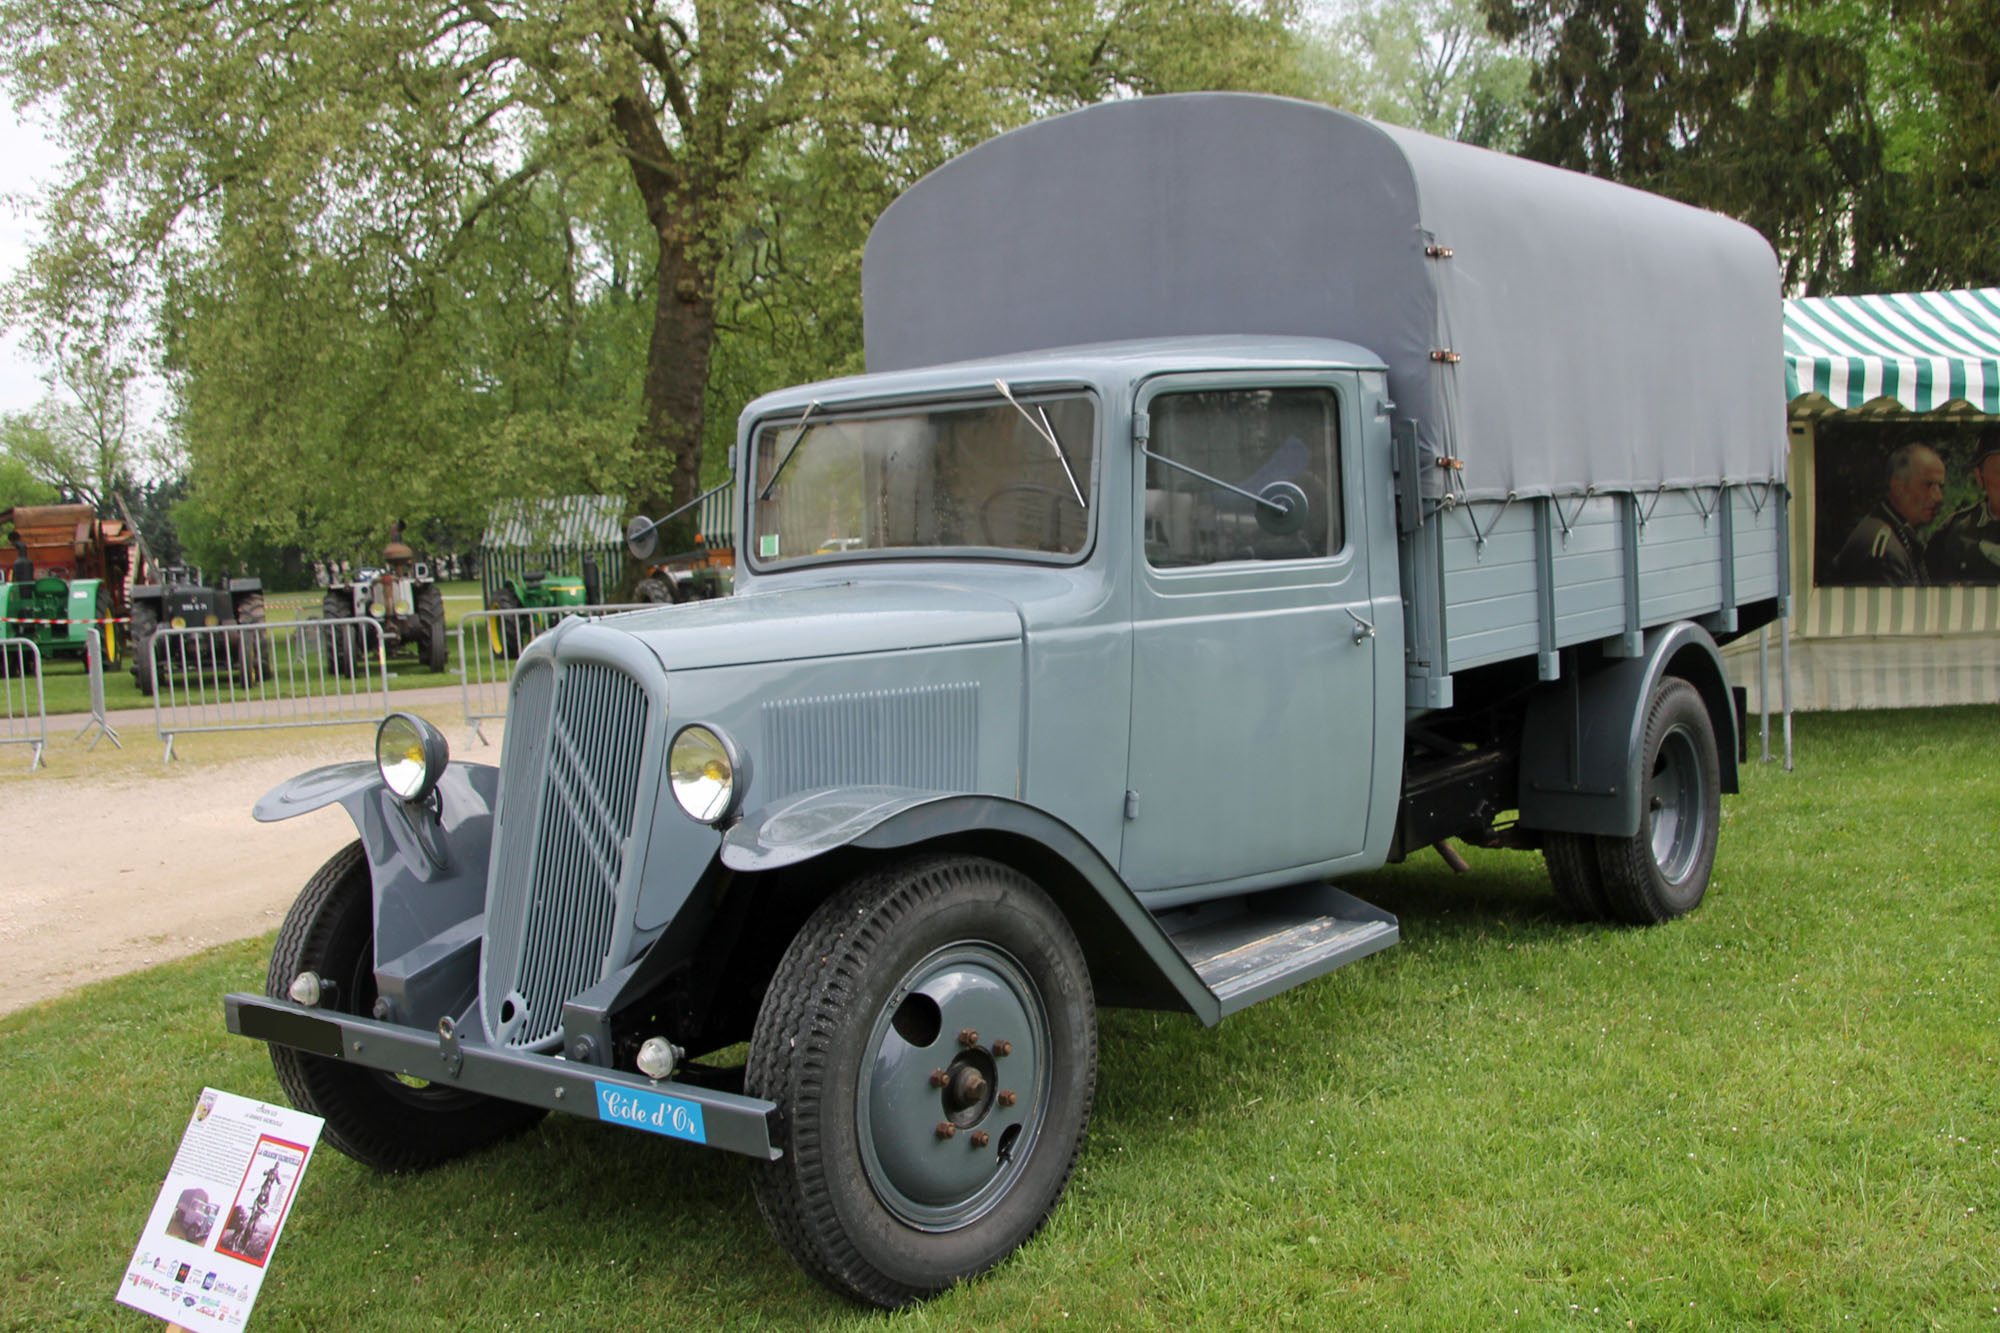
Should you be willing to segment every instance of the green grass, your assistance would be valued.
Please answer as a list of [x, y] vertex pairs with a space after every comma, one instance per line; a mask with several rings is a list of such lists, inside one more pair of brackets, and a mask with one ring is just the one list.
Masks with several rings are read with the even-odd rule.
[[[388, 658], [388, 680], [391, 691], [458, 683], [458, 623], [463, 615], [483, 609], [479, 583], [469, 581], [443, 584], [448, 630], [448, 663], [443, 673], [429, 671], [410, 648]], [[89, 713], [90, 703], [87, 665], [80, 657], [46, 658], [43, 663], [44, 698], [47, 714]], [[140, 693], [124, 657], [105, 667], [105, 704], [110, 710], [153, 707], [151, 698]], [[267, 599], [267, 620], [274, 623], [319, 618], [323, 593], [317, 592], [273, 594]], [[276, 698], [286, 694], [291, 646], [282, 634], [273, 643], [279, 669], [266, 689]]]
[[[1349, 886], [1401, 915], [1403, 944], [1206, 1030], [1186, 1018], [1107, 1011], [1093, 1132], [1068, 1197], [1040, 1238], [988, 1278], [892, 1319], [844, 1307], [794, 1270], [767, 1238], [747, 1189], [752, 1163], [560, 1116], [518, 1142], [420, 1178], [377, 1178], [330, 1152], [315, 1162], [256, 1314], [258, 1329], [769, 1327], [1079, 1328], [1962, 1328], [2000, 1323], [2000, 1036], [1993, 961], [2000, 955], [2000, 768], [1991, 759], [2000, 708], [1800, 717], [1798, 773], [1752, 764], [1728, 811], [1712, 896], [1692, 917], [1650, 931], [1568, 924], [1554, 914], [1534, 855], [1471, 852], [1477, 874], [1454, 879], [1429, 857]], [[201, 1085], [277, 1098], [263, 1052], [222, 1032], [218, 994], [261, 984], [266, 940], [118, 980], [0, 1021], [0, 1190], [13, 1204], [0, 1252], [14, 1278], [0, 1323], [34, 1329], [112, 1324], [111, 1293]]]

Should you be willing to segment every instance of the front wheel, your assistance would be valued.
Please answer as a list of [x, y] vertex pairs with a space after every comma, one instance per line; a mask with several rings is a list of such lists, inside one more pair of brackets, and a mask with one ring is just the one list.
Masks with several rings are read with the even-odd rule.
[[1640, 745], [1640, 830], [1630, 838], [1599, 837], [1597, 851], [1605, 898], [1613, 914], [1632, 924], [1650, 924], [1671, 919], [1693, 910], [1703, 900], [1713, 866], [1720, 820], [1720, 766], [1713, 724], [1698, 691], [1685, 680], [1668, 676], [1656, 686], [1649, 701]]
[[1011, 868], [980, 858], [944, 855], [903, 862], [850, 883], [811, 916], [781, 960], [757, 1019], [746, 1074], [746, 1091], [779, 1104], [789, 1130], [785, 1156], [753, 1177], [758, 1203], [777, 1240], [808, 1273], [845, 1296], [884, 1307], [902, 1306], [994, 1267], [1033, 1236], [1061, 1198], [1083, 1140], [1094, 1094], [1096, 1054], [1095, 1004], [1081, 949], [1062, 914], [1036, 885]]
[[[389, 1172], [421, 1170], [488, 1145], [531, 1126], [543, 1116], [541, 1108], [503, 1101], [433, 1082], [407, 1081], [380, 1071], [274, 1044], [270, 1049], [279, 1084], [295, 1107], [325, 1119], [324, 1137], [337, 1149], [373, 1169]], [[308, 881], [283, 922], [267, 973], [266, 995], [285, 1000], [293, 981], [304, 971], [314, 971], [333, 992], [325, 1004], [347, 1014], [370, 1015], [376, 998], [372, 934], [373, 906], [367, 863], [358, 839], [335, 854]]]

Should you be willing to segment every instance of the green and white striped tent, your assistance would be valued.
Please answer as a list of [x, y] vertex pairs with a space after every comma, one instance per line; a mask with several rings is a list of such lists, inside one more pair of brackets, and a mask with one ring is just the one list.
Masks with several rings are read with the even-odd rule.
[[1952, 401], [1963, 401], [1985, 413], [2000, 413], [2000, 287], [1952, 291], [1795, 299], [1785, 302], [1784, 328], [1787, 400], [1811, 393], [1824, 397], [1837, 409], [1854, 408], [1880, 398], [1891, 398], [1917, 414], [1933, 411]]
[[[1965, 290], [1787, 300], [1784, 313], [1786, 394], [1790, 403], [1793, 581], [1791, 679], [1794, 702], [1803, 710], [2000, 702], [2000, 588], [1972, 586], [1878, 587], [1817, 586], [1813, 580], [1818, 532], [1818, 436], [1827, 423], [1846, 422], [1848, 432], [1924, 417], [1959, 422], [2000, 413], [2000, 287]], [[1761, 693], [1753, 651], [1731, 667], [1756, 700]], [[1755, 648], [1745, 641], [1732, 646], [1732, 656]]]

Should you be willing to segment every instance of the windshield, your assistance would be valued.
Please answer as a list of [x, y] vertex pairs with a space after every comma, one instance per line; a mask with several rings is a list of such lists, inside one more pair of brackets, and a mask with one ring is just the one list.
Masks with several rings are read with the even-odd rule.
[[919, 548], [985, 548], [1076, 556], [1084, 550], [1088, 533], [1087, 499], [1093, 482], [1095, 409], [1084, 393], [1015, 393], [1019, 407], [1003, 398], [867, 415], [836, 416], [822, 409], [761, 425], [755, 443], [751, 550], [760, 565], [820, 555]]

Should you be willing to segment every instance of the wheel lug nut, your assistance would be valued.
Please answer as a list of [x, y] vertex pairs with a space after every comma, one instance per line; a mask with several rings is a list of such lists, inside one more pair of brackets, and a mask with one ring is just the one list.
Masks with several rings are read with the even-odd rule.
[[935, 1132], [937, 1137], [942, 1140], [954, 1137], [957, 1131], [957, 1127], [949, 1121], [939, 1121]]
[[970, 1136], [971, 1146], [977, 1149], [984, 1149], [989, 1144], [989, 1134], [983, 1130], [973, 1132]]
[[992, 1053], [997, 1057], [1005, 1057], [1011, 1053], [1011, 1043], [1005, 1039], [995, 1040], [992, 1046]]
[[969, 1028], [961, 1030], [958, 1036], [958, 1040], [961, 1045], [969, 1048], [977, 1045], [979, 1040], [976, 1030]]
[[935, 1088], [943, 1088], [949, 1083], [949, 1077], [944, 1069], [936, 1069], [929, 1075], [929, 1084]]
[[997, 1095], [996, 1100], [1001, 1107], [1012, 1107], [1016, 1102], [1017, 1098], [1015, 1093], [1010, 1090], [1001, 1090]]

